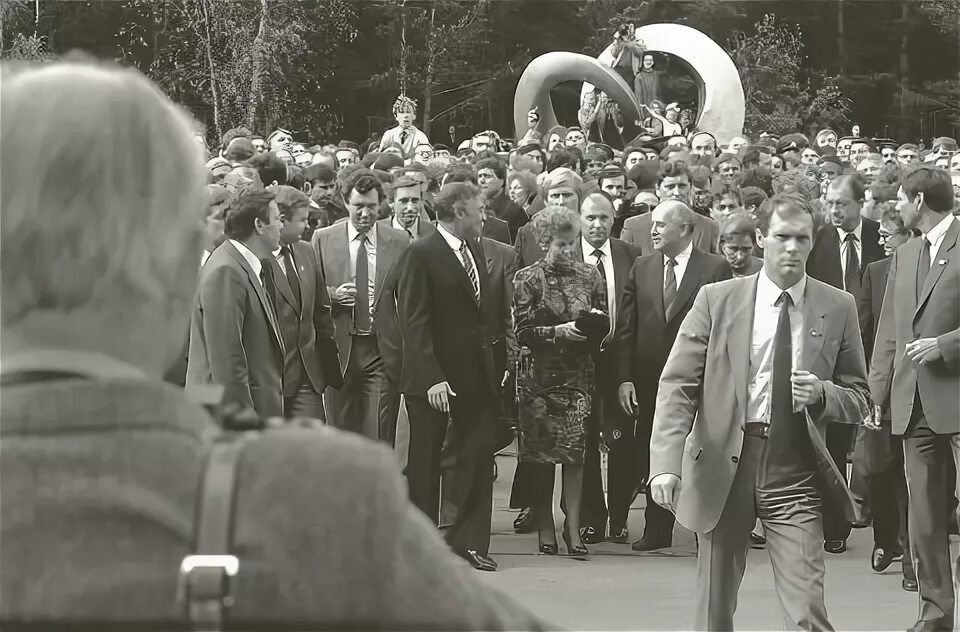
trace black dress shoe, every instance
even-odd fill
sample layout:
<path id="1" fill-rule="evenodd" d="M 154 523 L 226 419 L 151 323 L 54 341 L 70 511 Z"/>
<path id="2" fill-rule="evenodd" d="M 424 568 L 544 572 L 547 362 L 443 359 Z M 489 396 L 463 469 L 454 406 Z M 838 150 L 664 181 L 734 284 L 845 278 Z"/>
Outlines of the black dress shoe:
<path id="1" fill-rule="evenodd" d="M 584 527 L 580 529 L 580 534 L 582 541 L 586 544 L 597 544 L 603 541 L 603 533 L 599 533 L 594 527 L 590 526 L 588 527 Z"/>
<path id="2" fill-rule="evenodd" d="M 486 571 L 495 571 L 497 567 L 496 563 L 491 559 L 472 550 L 467 550 L 459 553 L 459 555 L 468 562 L 471 566 L 477 570 Z"/>
<path id="3" fill-rule="evenodd" d="M 902 552 L 898 552 L 891 549 L 886 549 L 882 547 L 874 547 L 871 559 L 871 566 L 874 571 L 879 573 L 885 571 L 895 560 L 898 554 L 902 556 Z"/>
<path id="4" fill-rule="evenodd" d="M 631 547 L 633 551 L 646 552 L 669 548 L 672 546 L 672 536 L 665 539 L 660 539 L 649 536 L 646 534 L 639 540 L 634 542 Z"/>
<path id="5" fill-rule="evenodd" d="M 766 541 L 764 536 L 755 532 L 751 532 L 750 536 L 750 540 L 751 548 L 760 549 L 764 548 Z"/>
<path id="6" fill-rule="evenodd" d="M 498 566 L 497 562 L 487 555 L 485 554 L 477 554 L 477 556 L 485 566 L 484 570 L 494 571 L 497 570 Z"/>
<path id="7" fill-rule="evenodd" d="M 909 578 L 904 578 L 902 581 L 902 586 L 903 590 L 910 592 L 918 592 L 918 580 Z"/>
<path id="8" fill-rule="evenodd" d="M 533 511 L 532 508 L 523 508 L 515 519 L 513 524 L 516 533 L 521 534 L 531 533 L 534 529 Z"/>
<path id="9" fill-rule="evenodd" d="M 610 541 L 614 543 L 622 544 L 626 544 L 629 539 L 629 531 L 624 527 L 617 529 L 611 529 Z"/>
<path id="10" fill-rule="evenodd" d="M 544 543 L 543 539 L 538 531 L 538 550 L 540 554 L 549 555 L 558 555 L 559 550 L 557 542 L 549 543 Z"/>
<path id="11" fill-rule="evenodd" d="M 834 554 L 840 554 L 846 551 L 847 547 L 846 540 L 826 540 L 823 547 L 826 552 Z"/>
<path id="12" fill-rule="evenodd" d="M 581 560 L 586 560 L 589 554 L 587 547 L 582 543 L 578 545 L 573 545 L 571 541 L 570 531 L 565 527 L 562 534 L 567 548 L 568 557 Z"/>

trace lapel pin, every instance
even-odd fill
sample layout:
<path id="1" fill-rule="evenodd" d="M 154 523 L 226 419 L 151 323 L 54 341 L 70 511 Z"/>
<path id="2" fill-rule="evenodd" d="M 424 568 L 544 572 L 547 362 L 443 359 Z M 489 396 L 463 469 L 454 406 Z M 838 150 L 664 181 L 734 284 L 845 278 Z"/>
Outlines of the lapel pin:
<path id="1" fill-rule="evenodd" d="M 942 259 L 938 261 L 938 265 L 945 265 L 947 262 L 947 260 L 943 259 Z"/>
<path id="2" fill-rule="evenodd" d="M 819 331 L 815 329 L 811 329 L 809 333 L 810 333 L 810 335 L 814 337 L 818 337 L 822 335 Z"/>

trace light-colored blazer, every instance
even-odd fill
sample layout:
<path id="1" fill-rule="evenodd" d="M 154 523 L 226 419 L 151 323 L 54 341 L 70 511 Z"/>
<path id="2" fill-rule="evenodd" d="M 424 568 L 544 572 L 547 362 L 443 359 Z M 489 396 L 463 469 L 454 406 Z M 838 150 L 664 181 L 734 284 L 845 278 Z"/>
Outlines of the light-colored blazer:
<path id="1" fill-rule="evenodd" d="M 349 254 L 347 222 L 341 222 L 314 232 L 311 241 L 313 247 L 318 251 L 324 275 L 330 295 L 342 284 L 353 280 Z M 388 271 L 396 264 L 404 250 L 410 243 L 409 236 L 404 232 L 378 222 L 375 226 L 377 243 L 376 272 L 374 284 L 374 299 L 371 317 L 376 313 Z M 335 336 L 342 371 L 346 371 L 352 347 L 353 308 L 345 308 L 332 300 L 331 310 L 335 327 Z"/>
<path id="2" fill-rule="evenodd" d="M 654 254 L 655 250 L 653 246 L 651 234 L 652 222 L 652 213 L 648 212 L 627 219 L 624 223 L 621 235 L 621 240 L 640 246 L 642 255 Z M 705 253 L 715 254 L 719 253 L 719 241 L 720 231 L 719 226 L 715 220 L 695 213 L 695 220 L 693 236 L 693 246 Z"/>
<path id="3" fill-rule="evenodd" d="M 960 221 L 954 219 L 943 238 L 937 253 L 931 252 L 931 267 L 917 301 L 916 278 L 922 243 L 920 238 L 911 239 L 896 250 L 891 261 L 872 358 L 870 377 L 871 393 L 876 404 L 883 406 L 889 401 L 893 434 L 901 435 L 906 432 L 912 413 L 916 393 L 918 388 L 927 424 L 934 432 L 946 434 L 960 432 L 960 296 L 960 250 L 957 246 L 960 235 Z M 943 358 L 919 366 L 905 356 L 905 345 L 917 339 L 936 337 Z"/>
<path id="4" fill-rule="evenodd" d="M 674 473 L 681 478 L 677 520 L 688 529 L 703 534 L 715 528 L 728 497 L 741 454 L 748 399 L 748 377 L 753 320 L 758 275 L 703 286 L 685 318 L 661 376 L 650 448 L 650 478 L 662 473 Z M 802 311 L 804 322 L 800 368 L 816 375 L 824 383 L 824 404 L 807 409 L 822 437 L 828 422 L 858 424 L 869 415 L 871 407 L 867 393 L 866 369 L 855 302 L 851 295 L 808 277 Z M 833 463 L 823 443 L 814 441 L 818 462 Z M 849 502 L 848 490 L 835 480 L 827 480 L 831 490 L 837 490 L 842 501 Z"/>

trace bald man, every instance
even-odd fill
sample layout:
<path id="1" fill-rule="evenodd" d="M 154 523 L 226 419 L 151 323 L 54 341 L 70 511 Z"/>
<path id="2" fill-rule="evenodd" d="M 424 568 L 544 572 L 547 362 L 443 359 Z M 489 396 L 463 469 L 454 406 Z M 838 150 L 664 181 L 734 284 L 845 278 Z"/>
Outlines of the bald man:
<path id="1" fill-rule="evenodd" d="M 733 277 L 729 265 L 723 257 L 702 252 L 693 246 L 695 213 L 681 201 L 667 200 L 659 204 L 651 213 L 651 236 L 655 252 L 638 258 L 631 269 L 617 312 L 615 343 L 612 348 L 618 350 L 617 373 L 619 402 L 625 413 L 637 421 L 637 445 L 642 456 L 638 476 L 647 477 L 649 446 L 659 379 L 682 322 L 702 286 Z M 631 547 L 637 551 L 652 551 L 672 546 L 674 515 L 653 502 L 647 491 L 644 535 Z"/>

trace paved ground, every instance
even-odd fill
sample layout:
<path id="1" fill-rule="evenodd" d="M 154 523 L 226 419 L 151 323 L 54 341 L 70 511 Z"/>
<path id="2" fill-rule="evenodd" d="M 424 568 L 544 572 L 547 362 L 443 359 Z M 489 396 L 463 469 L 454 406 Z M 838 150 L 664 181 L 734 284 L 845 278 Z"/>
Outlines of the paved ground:
<path id="1" fill-rule="evenodd" d="M 688 630 L 691 622 L 692 592 L 695 585 L 695 547 L 692 534 L 677 529 L 673 549 L 657 554 L 632 553 L 628 545 L 603 544 L 592 546 L 590 561 L 579 561 L 560 556 L 536 556 L 536 535 L 515 535 L 511 526 L 516 513 L 507 507 L 515 459 L 498 457 L 499 477 L 495 485 L 492 554 L 501 567 L 497 573 L 481 573 L 482 578 L 509 594 L 547 620 L 571 630 Z M 868 528 L 854 531 L 845 555 L 828 555 L 826 578 L 827 609 L 837 630 L 906 630 L 916 620 L 917 595 L 901 590 L 898 564 L 894 564 L 884 575 L 874 574 L 869 565 L 873 534 Z M 743 630 L 782 630 L 782 621 L 766 551 L 751 551 L 746 575 L 740 593 L 736 627 Z M 631 512 L 629 527 L 632 538 L 641 535 L 643 515 L 639 500 Z M 562 516 L 556 508 L 557 524 L 561 525 Z"/>

